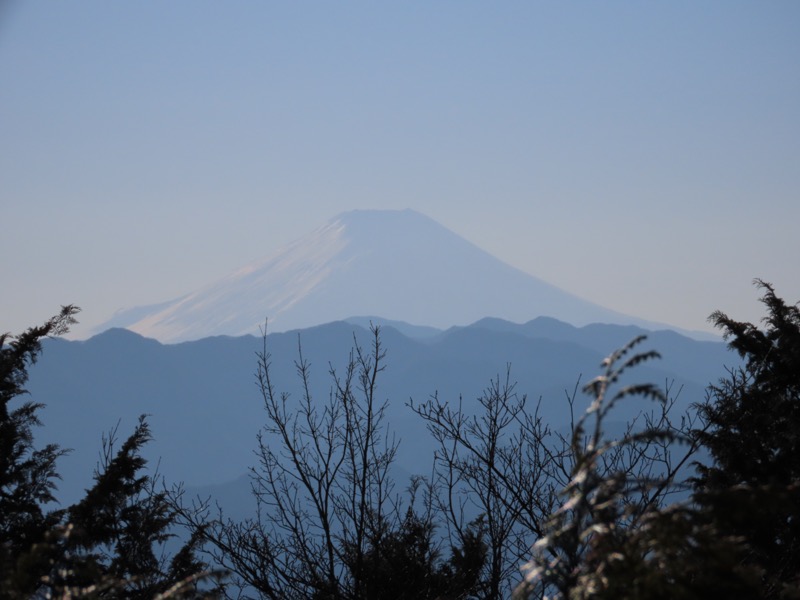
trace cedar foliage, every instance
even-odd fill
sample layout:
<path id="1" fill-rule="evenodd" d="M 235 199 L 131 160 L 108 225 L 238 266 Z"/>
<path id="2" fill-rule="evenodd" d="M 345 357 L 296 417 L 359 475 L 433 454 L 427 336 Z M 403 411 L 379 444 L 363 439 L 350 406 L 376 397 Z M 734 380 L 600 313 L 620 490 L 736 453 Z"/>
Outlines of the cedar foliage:
<path id="1" fill-rule="evenodd" d="M 176 517 L 164 492 L 157 491 L 158 478 L 145 473 L 146 461 L 141 454 L 142 447 L 151 440 L 149 427 L 143 415 L 132 435 L 115 451 L 116 429 L 103 439 L 102 461 L 95 473 L 94 484 L 81 501 L 66 509 L 49 508 L 57 501 L 57 459 L 66 452 L 54 444 L 36 448 L 33 428 L 41 425 L 37 415 L 42 405 L 28 400 L 14 406 L 27 392 L 28 370 L 42 352 L 42 338 L 66 334 L 79 308 L 66 305 L 60 313 L 41 326 L 31 328 L 19 336 L 0 335 L 0 598 L 143 598 L 194 597 L 205 595 L 197 586 L 205 571 L 205 565 L 196 558 L 197 537 L 193 538 L 170 559 L 162 546 L 171 536 Z"/>
<path id="2" fill-rule="evenodd" d="M 751 323 L 736 321 L 718 310 L 709 318 L 723 333 L 731 348 L 744 359 L 744 365 L 710 388 L 707 400 L 698 408 L 708 427 L 697 432 L 698 439 L 711 453 L 713 464 L 698 466 L 699 474 L 694 483 L 697 495 L 709 508 L 719 529 L 744 539 L 748 547 L 742 562 L 759 571 L 765 598 L 778 598 L 797 592 L 800 585 L 800 309 L 777 296 L 771 284 L 756 279 L 755 284 L 764 291 L 761 301 L 767 310 L 762 329 Z"/>
<path id="3" fill-rule="evenodd" d="M 36 564 L 47 559 L 36 560 L 29 554 L 33 548 L 44 543 L 47 535 L 52 533 L 63 517 L 63 511 L 45 509 L 45 505 L 54 502 L 57 478 L 56 461 L 65 452 L 54 444 L 37 449 L 34 443 L 34 428 L 41 425 L 37 413 L 43 406 L 27 399 L 15 407 L 15 402 L 27 395 L 28 367 L 36 362 L 41 352 L 42 337 L 63 335 L 75 321 L 74 316 L 79 309 L 73 306 L 64 306 L 59 314 L 40 326 L 31 328 L 17 337 L 7 334 L 0 335 L 0 578 L 0 596 L 12 597 L 7 590 L 16 589 L 22 594 L 31 593 L 36 590 L 41 566 Z M 25 568 L 18 568 L 18 558 Z"/>

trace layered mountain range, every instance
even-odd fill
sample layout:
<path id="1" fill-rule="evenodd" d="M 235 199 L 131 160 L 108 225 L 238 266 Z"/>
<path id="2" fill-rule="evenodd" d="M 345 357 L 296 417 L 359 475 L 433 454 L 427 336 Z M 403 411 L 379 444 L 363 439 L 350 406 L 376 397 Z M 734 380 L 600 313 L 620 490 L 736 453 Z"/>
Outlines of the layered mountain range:
<path id="1" fill-rule="evenodd" d="M 29 385 L 32 399 L 46 405 L 41 415 L 44 426 L 36 435 L 42 443 L 52 442 L 73 450 L 58 462 L 63 479 L 58 497 L 65 501 L 74 500 L 89 483 L 100 449 L 101 435 L 119 423 L 119 440 L 129 435 L 139 415 L 148 413 L 155 440 L 144 453 L 169 481 L 198 485 L 221 483 L 235 479 L 255 463 L 256 434 L 266 423 L 262 399 L 255 384 L 256 356 L 264 341 L 256 336 L 220 336 L 176 344 L 164 344 L 123 329 L 112 329 L 85 341 L 47 340 L 42 357 L 32 370 Z M 442 331 L 377 319 L 386 356 L 386 370 L 380 374 L 378 392 L 381 402 L 387 400 L 386 427 L 401 441 L 397 466 L 411 473 L 427 474 L 435 443 L 422 421 L 406 404 L 423 402 L 436 392 L 446 402 L 461 403 L 469 415 L 477 409 L 477 399 L 494 378 L 504 377 L 509 367 L 519 395 L 527 394 L 545 423 L 556 429 L 568 425 L 572 409 L 565 398 L 599 372 L 602 357 L 642 333 L 649 334 L 645 348 L 657 349 L 664 359 L 647 363 L 633 372 L 634 381 L 670 385 L 672 397 L 677 395 L 676 418 L 689 404 L 703 400 L 705 386 L 725 374 L 724 365 L 733 366 L 738 360 L 722 342 L 700 342 L 670 331 L 647 332 L 635 326 L 593 324 L 578 328 L 550 318 L 538 318 L 522 325 L 498 319 L 483 319 L 471 325 Z M 297 331 L 270 334 L 267 339 L 276 390 L 288 393 L 289 410 L 304 393 L 295 371 L 299 344 L 310 366 L 313 396 L 323 404 L 331 391 L 330 368 L 342 373 L 354 342 L 368 347 L 371 333 L 356 321 L 340 321 Z M 620 403 L 612 419 L 623 421 L 638 413 L 658 408 L 650 402 Z M 578 414 L 588 406 L 588 398 L 578 391 L 574 408 Z"/>
<path id="2" fill-rule="evenodd" d="M 463 407 L 467 415 L 477 414 L 481 392 L 510 368 L 519 394 L 528 394 L 540 417 L 555 430 L 565 427 L 586 404 L 579 385 L 595 374 L 604 355 L 646 332 L 649 346 L 660 351 L 665 360 L 636 369 L 636 379 L 668 385 L 671 397 L 677 395 L 676 414 L 703 397 L 705 386 L 724 374 L 725 365 L 737 362 L 720 341 L 700 341 L 583 300 L 502 262 L 422 214 L 406 211 L 349 211 L 266 258 L 174 301 L 120 312 L 92 338 L 84 341 L 48 340 L 42 360 L 31 373 L 29 390 L 36 401 L 44 404 L 42 439 L 73 450 L 59 462 L 64 481 L 59 497 L 66 502 L 77 498 L 90 483 L 103 432 L 119 424 L 118 438 L 128 435 L 139 414 L 148 414 L 156 440 L 145 454 L 167 479 L 201 487 L 223 484 L 212 492 L 233 497 L 246 494 L 247 480 L 236 480 L 253 465 L 256 436 L 265 425 L 263 401 L 254 383 L 255 355 L 265 342 L 271 352 L 275 386 L 286 393 L 289 405 L 305 392 L 295 376 L 299 344 L 311 366 L 313 396 L 323 403 L 332 390 L 328 369 L 344 369 L 353 344 L 369 345 L 369 324 L 381 325 L 388 368 L 381 375 L 379 395 L 387 401 L 386 428 L 401 441 L 396 465 L 404 474 L 427 474 L 436 444 L 408 403 L 425 401 L 432 394 Z M 621 423 L 654 406 L 627 404 L 614 410 Z M 271 334 L 264 341 L 256 335 L 267 317 Z"/>
<path id="3" fill-rule="evenodd" d="M 654 329 L 654 324 L 609 310 L 575 296 L 503 262 L 424 215 L 411 210 L 393 211 L 357 210 L 340 214 L 318 229 L 265 258 L 244 267 L 222 279 L 172 301 L 118 312 L 111 320 L 97 329 L 97 333 L 111 327 L 122 327 L 169 344 L 216 335 L 240 335 L 256 333 L 268 318 L 271 331 L 284 331 L 311 326 L 359 315 L 379 315 L 383 318 L 439 328 L 470 324 L 484 317 L 496 317 L 522 323 L 538 316 L 550 316 L 578 326 L 595 322 L 639 325 Z"/>

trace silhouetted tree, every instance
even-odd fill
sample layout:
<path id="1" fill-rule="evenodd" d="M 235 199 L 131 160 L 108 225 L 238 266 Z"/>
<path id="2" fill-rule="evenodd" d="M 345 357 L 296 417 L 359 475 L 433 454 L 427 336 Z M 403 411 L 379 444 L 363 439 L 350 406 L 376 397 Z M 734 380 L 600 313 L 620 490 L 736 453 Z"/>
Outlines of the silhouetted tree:
<path id="1" fill-rule="evenodd" d="M 710 388 L 705 402 L 699 406 L 702 427 L 690 431 L 692 444 L 702 443 L 710 452 L 710 464 L 698 464 L 691 500 L 667 505 L 646 504 L 645 509 L 634 513 L 625 499 L 640 486 L 651 487 L 654 482 L 630 477 L 625 473 L 602 473 L 600 459 L 614 447 L 631 447 L 651 437 L 675 438 L 675 432 L 654 430 L 606 443 L 595 432 L 588 446 L 575 445 L 576 465 L 565 491 L 566 501 L 550 518 L 546 534 L 534 547 L 533 557 L 526 566 L 526 578 L 515 594 L 520 598 L 668 598 L 703 599 L 711 597 L 759 598 L 800 598 L 800 558 L 798 551 L 800 511 L 800 456 L 798 445 L 800 432 L 800 311 L 777 297 L 771 285 L 756 280 L 765 293 L 762 300 L 767 308 L 764 331 L 749 323 L 736 322 L 718 311 L 710 319 L 724 330 L 731 347 L 745 359 L 744 367 L 729 370 L 729 376 Z M 600 422 L 617 398 L 633 394 L 652 395 L 652 388 L 639 386 L 623 389 L 608 400 L 609 387 L 619 369 L 611 369 L 623 356 L 618 353 L 609 358 L 607 373 L 590 384 L 595 401 L 591 410 Z M 636 355 L 621 366 L 625 369 L 649 357 Z"/>
<path id="2" fill-rule="evenodd" d="M 524 567 L 525 579 L 515 592 L 515 598 L 619 599 L 738 597 L 749 598 L 759 589 L 752 572 L 737 566 L 743 548 L 737 539 L 720 535 L 707 518 L 706 512 L 689 504 L 665 504 L 653 501 L 671 482 L 677 471 L 671 470 L 658 475 L 628 470 L 626 462 L 607 461 L 607 457 L 623 449 L 632 450 L 635 456 L 658 440 L 677 442 L 684 436 L 670 427 L 647 427 L 640 431 L 630 431 L 620 439 L 607 439 L 603 432 L 603 423 L 618 402 L 635 397 L 651 398 L 662 404 L 666 401 L 664 394 L 652 384 L 616 385 L 624 372 L 644 361 L 657 357 L 655 351 L 628 355 L 642 339 L 638 337 L 627 346 L 609 356 L 604 363 L 604 372 L 584 388 L 593 396 L 592 405 L 574 428 L 571 451 L 574 462 L 570 481 L 563 491 L 564 502 L 547 520 L 545 534 L 535 543 L 532 558 Z"/>
<path id="3" fill-rule="evenodd" d="M 486 549 L 478 542 L 456 550 L 450 562 L 443 560 L 434 533 L 435 526 L 424 510 L 416 514 L 413 499 L 403 503 L 389 474 L 398 445 L 384 422 L 386 404 L 378 399 L 378 377 L 384 369 L 385 352 L 381 344 L 378 327 L 374 327 L 368 350 L 355 343 L 343 374 L 331 369 L 332 391 L 326 403 L 312 397 L 310 367 L 299 348 L 296 366 L 303 393 L 296 400 L 274 388 L 266 331 L 263 335 L 264 349 L 258 353 L 257 381 L 263 399 L 267 422 L 258 439 L 259 466 L 252 469 L 252 487 L 256 505 L 256 516 L 238 522 L 221 515 L 203 533 L 217 561 L 233 573 L 242 589 L 255 590 L 261 597 L 278 599 L 297 598 L 335 599 L 465 597 L 474 583 L 474 562 L 481 562 Z M 192 525 L 207 518 L 207 504 L 182 509 L 185 520 Z"/>
<path id="4" fill-rule="evenodd" d="M 46 535 L 60 523 L 63 512 L 47 507 L 55 501 L 54 493 L 57 480 L 56 461 L 65 452 L 54 444 L 37 449 L 34 443 L 34 427 L 41 425 L 37 413 L 43 405 L 27 400 L 16 406 L 12 405 L 28 394 L 25 388 L 29 366 L 35 363 L 41 351 L 41 338 L 61 335 L 67 332 L 79 309 L 73 306 L 64 306 L 60 313 L 41 326 L 31 328 L 18 336 L 7 334 L 0 335 L 0 579 L 0 590 L 17 589 L 21 594 L 34 592 L 38 588 L 41 571 L 33 568 L 34 559 L 25 570 L 17 570 L 17 561 L 35 545 L 43 543 Z"/>
<path id="5" fill-rule="evenodd" d="M 767 311 L 763 330 L 750 323 L 736 321 L 717 310 L 709 319 L 723 331 L 730 347 L 744 359 L 743 367 L 730 370 L 728 376 L 710 388 L 707 401 L 698 408 L 707 427 L 697 432 L 697 437 L 709 451 L 713 460 L 710 465 L 700 465 L 695 489 L 698 495 L 713 511 L 715 525 L 720 531 L 745 539 L 748 550 L 742 562 L 760 568 L 766 597 L 777 598 L 800 585 L 800 309 L 776 296 L 773 285 L 756 279 L 757 286 L 765 291 L 761 300 Z"/>
<path id="6" fill-rule="evenodd" d="M 398 599 L 426 599 L 452 600 L 476 597 L 480 583 L 480 570 L 485 560 L 487 548 L 480 535 L 475 535 L 459 548 L 453 548 L 449 561 L 442 558 L 441 543 L 429 514 L 426 518 L 409 508 L 405 517 L 397 529 L 387 531 L 375 540 L 371 540 L 363 559 L 363 580 L 362 597 L 369 600 Z"/>
<path id="7" fill-rule="evenodd" d="M 508 369 L 504 380 L 496 378 L 478 399 L 479 408 L 476 414 L 466 415 L 461 404 L 448 403 L 435 395 L 427 402 L 411 406 L 427 423 L 429 429 L 438 443 L 433 484 L 439 510 L 454 543 L 462 543 L 466 527 L 477 512 L 487 548 L 487 560 L 481 573 L 478 597 L 494 600 L 507 597 L 520 580 L 520 566 L 529 559 L 531 546 L 546 533 L 551 513 L 560 505 L 559 491 L 570 482 L 591 438 L 584 440 L 583 420 L 571 423 L 571 436 L 555 432 L 539 417 L 538 404 L 532 408 L 526 397 L 516 395 Z M 657 411 L 644 411 L 628 425 L 623 439 L 635 439 L 637 443 L 611 444 L 597 456 L 597 476 L 621 473 L 630 480 L 659 482 L 659 485 L 643 486 L 621 497 L 628 515 L 637 515 L 666 502 L 676 487 L 674 476 L 685 464 L 693 448 L 673 459 L 670 439 L 663 436 L 642 436 L 638 431 L 666 430 L 675 433 L 687 423 L 673 425 L 671 414 L 675 399 L 658 392 L 661 402 Z M 572 411 L 578 386 L 566 399 Z M 649 352 L 640 361 L 656 355 Z"/>
<path id="8" fill-rule="evenodd" d="M 203 576 L 205 567 L 195 556 L 196 539 L 192 539 L 169 560 L 163 547 L 175 523 L 175 515 L 166 500 L 165 494 L 156 490 L 157 478 L 142 473 L 147 463 L 141 456 L 142 446 L 150 440 L 149 428 L 143 416 L 132 435 L 114 452 L 116 430 L 103 440 L 102 462 L 95 474 L 95 484 L 81 501 L 68 509 L 52 509 L 48 506 L 56 501 L 57 459 L 65 452 L 53 444 L 36 450 L 32 427 L 40 425 L 37 414 L 42 405 L 28 401 L 15 408 L 9 405 L 27 393 L 24 386 L 28 378 L 28 370 L 40 354 L 42 337 L 66 334 L 79 309 L 68 306 L 42 326 L 32 328 L 17 337 L 6 335 L 0 336 L 0 545 L 0 598 L 61 597 L 123 598 L 194 597 L 204 595 L 195 585 Z"/>
<path id="9" fill-rule="evenodd" d="M 555 491 L 559 488 L 555 470 L 559 457 L 551 455 L 548 443 L 551 432 L 538 415 L 538 410 L 527 412 L 527 398 L 516 394 L 508 371 L 505 380 L 495 379 L 478 399 L 479 415 L 466 415 L 460 402 L 452 405 L 436 396 L 418 406 L 411 402 L 410 407 L 424 419 L 440 447 L 436 450 L 432 491 L 437 510 L 453 546 L 463 546 L 478 530 L 487 548 L 486 560 L 479 574 L 480 585 L 475 596 L 482 598 L 500 598 L 508 595 L 533 542 L 541 533 L 544 520 L 554 507 Z"/>
<path id="10" fill-rule="evenodd" d="M 148 599 L 172 591 L 173 596 L 188 597 L 201 595 L 197 584 L 206 574 L 206 565 L 195 556 L 199 539 L 196 534 L 172 557 L 166 552 L 165 543 L 173 537 L 176 517 L 165 490 L 158 490 L 159 477 L 144 474 L 147 462 L 141 455 L 142 447 L 152 439 L 147 421 L 143 415 L 132 435 L 116 451 L 117 428 L 104 438 L 102 459 L 94 477 L 95 482 L 83 499 L 68 510 L 67 516 L 71 531 L 65 542 L 67 552 L 92 568 L 86 574 L 74 569 L 67 581 L 87 587 L 94 583 L 99 572 L 101 578 L 118 582 L 113 595 L 128 598 Z"/>

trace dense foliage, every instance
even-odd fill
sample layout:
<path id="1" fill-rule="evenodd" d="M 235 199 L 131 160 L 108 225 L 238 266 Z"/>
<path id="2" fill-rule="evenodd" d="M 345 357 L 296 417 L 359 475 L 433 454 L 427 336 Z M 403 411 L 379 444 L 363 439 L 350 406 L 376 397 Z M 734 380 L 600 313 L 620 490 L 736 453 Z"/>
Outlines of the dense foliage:
<path id="1" fill-rule="evenodd" d="M 169 559 L 164 549 L 165 542 L 172 536 L 175 514 L 168 504 L 166 494 L 156 490 L 157 478 L 144 473 L 147 465 L 140 451 L 152 436 L 143 416 L 132 434 L 115 452 L 116 430 L 103 440 L 103 460 L 95 473 L 94 484 L 79 503 L 65 509 L 55 509 L 58 475 L 57 460 L 65 451 L 54 445 L 36 448 L 33 428 L 40 425 L 37 414 L 42 405 L 29 401 L 18 402 L 25 396 L 29 369 L 42 351 L 42 338 L 64 334 L 73 323 L 77 308 L 68 305 L 54 318 L 15 337 L 7 334 L 0 337 L 0 532 L 0 598 L 125 598 L 186 597 L 200 595 L 196 585 L 206 567 L 195 555 L 196 537 Z"/>
<path id="2" fill-rule="evenodd" d="M 729 377 L 710 387 L 708 399 L 699 409 L 708 427 L 696 433 L 699 439 L 710 452 L 714 461 L 709 465 L 700 465 L 695 487 L 699 500 L 708 505 L 718 529 L 746 540 L 746 550 L 742 562 L 758 571 L 765 597 L 776 598 L 796 592 L 800 586 L 800 310 L 797 305 L 789 305 L 779 298 L 770 284 L 756 281 L 764 291 L 762 302 L 767 310 L 763 330 L 750 323 L 736 321 L 721 312 L 712 313 L 711 319 L 723 332 L 731 347 L 744 359 L 744 367 L 729 372 Z"/>
<path id="3" fill-rule="evenodd" d="M 588 446 L 575 445 L 576 464 L 565 492 L 568 501 L 552 516 L 545 535 L 536 543 L 532 560 L 526 566 L 526 581 L 516 590 L 519 598 L 692 598 L 726 597 L 745 598 L 800 598 L 800 447 L 800 311 L 777 297 L 771 285 L 757 281 L 765 291 L 762 301 L 767 310 L 763 330 L 752 324 L 735 321 L 718 311 L 710 319 L 723 329 L 731 347 L 744 358 L 744 366 L 709 388 L 707 400 L 698 407 L 700 424 L 689 432 L 687 443 L 699 444 L 710 452 L 710 462 L 698 463 L 690 501 L 651 508 L 633 517 L 625 502 L 630 490 L 654 485 L 621 471 L 603 476 L 597 471 L 603 455 L 615 446 L 635 446 L 640 441 L 633 435 L 616 442 L 602 442 L 600 434 L 593 435 Z M 605 385 L 614 378 L 612 370 L 593 382 L 597 407 L 607 402 Z M 647 434 L 679 438 L 672 432 L 655 430 Z M 610 365 L 622 356 L 611 355 Z"/>

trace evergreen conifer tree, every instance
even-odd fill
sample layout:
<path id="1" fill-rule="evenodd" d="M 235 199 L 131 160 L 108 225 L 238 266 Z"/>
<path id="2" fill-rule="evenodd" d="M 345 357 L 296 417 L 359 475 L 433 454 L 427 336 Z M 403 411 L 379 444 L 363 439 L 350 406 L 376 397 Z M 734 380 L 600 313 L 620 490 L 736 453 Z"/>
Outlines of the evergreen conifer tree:
<path id="1" fill-rule="evenodd" d="M 142 447 L 152 439 L 146 418 L 142 415 L 133 433 L 115 453 L 116 429 L 103 440 L 103 460 L 94 477 L 95 482 L 83 499 L 68 510 L 67 517 L 71 532 L 65 544 L 69 557 L 77 557 L 78 569 L 73 567 L 67 579 L 71 585 L 87 587 L 99 581 L 114 581 L 121 597 L 149 599 L 173 589 L 175 596 L 197 596 L 196 580 L 206 567 L 194 554 L 198 538 L 194 537 L 170 560 L 164 544 L 175 534 L 172 530 L 175 514 L 166 491 L 157 489 L 158 479 L 143 473 L 148 462 L 141 455 Z"/>
<path id="2" fill-rule="evenodd" d="M 748 322 L 737 322 L 718 310 L 709 319 L 723 331 L 730 347 L 744 359 L 744 366 L 729 372 L 729 376 L 710 388 L 709 396 L 699 410 L 708 427 L 697 432 L 698 439 L 710 452 L 713 462 L 709 465 L 699 465 L 695 488 L 697 499 L 708 505 L 719 533 L 741 537 L 746 542 L 747 550 L 744 562 L 760 570 L 766 597 L 781 597 L 791 589 L 800 590 L 800 310 L 797 305 L 790 305 L 776 295 L 773 286 L 757 279 L 756 284 L 765 291 L 761 301 L 767 309 L 763 330 Z"/>
<path id="3" fill-rule="evenodd" d="M 63 335 L 75 321 L 74 315 L 80 310 L 73 306 L 64 306 L 59 314 L 40 326 L 31 328 L 19 336 L 7 334 L 0 335 L 0 590 L 17 589 L 22 593 L 34 591 L 38 585 L 38 571 L 32 563 L 37 562 L 30 555 L 31 548 L 44 542 L 46 535 L 58 525 L 63 515 L 62 511 L 48 509 L 46 505 L 53 502 L 57 478 L 56 461 L 65 452 L 54 444 L 36 449 L 34 442 L 34 427 L 41 425 L 36 412 L 43 406 L 27 399 L 15 406 L 27 393 L 25 386 L 28 379 L 28 369 L 37 359 L 41 351 L 42 337 Z M 26 557 L 26 569 L 16 568 L 20 557 Z M 0 591 L 0 597 L 6 596 L 5 592 Z"/>
<path id="4" fill-rule="evenodd" d="M 152 439 L 146 419 L 142 416 L 132 435 L 115 451 L 116 429 L 103 442 L 103 460 L 96 472 L 94 484 L 81 501 L 68 509 L 53 509 L 48 506 L 56 502 L 57 459 L 66 452 L 54 444 L 36 449 L 33 428 L 41 424 L 36 414 L 43 406 L 29 400 L 14 406 L 27 391 L 28 370 L 42 352 L 42 338 L 65 334 L 79 309 L 66 305 L 60 313 L 41 326 L 32 328 L 18 336 L 0 335 L 0 599 L 35 598 L 179 598 L 206 596 L 214 592 L 202 592 L 196 584 L 204 577 L 205 565 L 194 556 L 199 536 L 194 536 L 170 559 L 163 545 L 173 534 L 175 515 L 165 492 L 157 490 L 158 478 L 144 473 L 146 461 L 141 454 L 142 447 Z"/>

